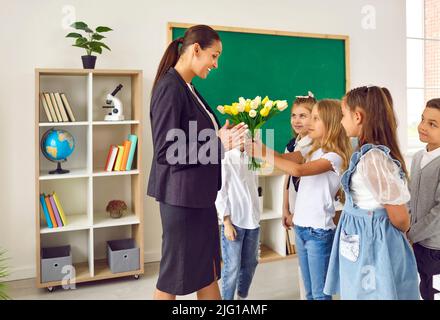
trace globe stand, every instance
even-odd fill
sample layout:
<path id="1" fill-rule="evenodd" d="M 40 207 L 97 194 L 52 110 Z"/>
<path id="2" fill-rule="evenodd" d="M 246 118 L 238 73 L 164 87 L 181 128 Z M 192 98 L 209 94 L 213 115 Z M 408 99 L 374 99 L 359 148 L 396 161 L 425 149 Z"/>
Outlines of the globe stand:
<path id="1" fill-rule="evenodd" d="M 57 165 L 57 169 L 55 170 L 49 171 L 49 174 L 63 174 L 68 173 L 71 171 L 63 169 L 61 167 L 61 162 L 58 162 Z"/>

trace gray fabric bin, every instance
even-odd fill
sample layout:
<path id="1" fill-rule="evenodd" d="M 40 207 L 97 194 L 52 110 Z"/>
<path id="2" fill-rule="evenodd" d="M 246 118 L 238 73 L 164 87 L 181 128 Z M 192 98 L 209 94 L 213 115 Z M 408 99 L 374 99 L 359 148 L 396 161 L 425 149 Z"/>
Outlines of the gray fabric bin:
<path id="1" fill-rule="evenodd" d="M 61 281 L 66 276 L 70 274 L 69 272 L 63 273 L 62 272 L 64 266 L 72 266 L 72 261 L 71 248 L 69 244 L 68 246 L 66 246 L 43 248 L 41 250 L 41 282 Z"/>
<path id="2" fill-rule="evenodd" d="M 117 240 L 107 241 L 107 252 L 108 264 L 112 273 L 118 273 L 132 271 L 140 269 L 140 249 L 136 245 L 134 239 L 123 239 Z"/>

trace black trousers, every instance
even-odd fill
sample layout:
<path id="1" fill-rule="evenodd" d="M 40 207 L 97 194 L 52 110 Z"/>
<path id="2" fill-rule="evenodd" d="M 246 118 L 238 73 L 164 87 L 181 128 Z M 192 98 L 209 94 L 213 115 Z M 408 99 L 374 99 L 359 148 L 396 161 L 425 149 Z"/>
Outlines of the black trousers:
<path id="1" fill-rule="evenodd" d="M 424 247 L 418 244 L 414 244 L 413 246 L 417 264 L 418 271 L 421 279 L 420 286 L 420 291 L 421 295 L 424 300 L 434 300 L 434 295 L 440 292 L 440 291 L 433 288 L 433 275 L 440 275 L 440 250 L 435 250 Z"/>

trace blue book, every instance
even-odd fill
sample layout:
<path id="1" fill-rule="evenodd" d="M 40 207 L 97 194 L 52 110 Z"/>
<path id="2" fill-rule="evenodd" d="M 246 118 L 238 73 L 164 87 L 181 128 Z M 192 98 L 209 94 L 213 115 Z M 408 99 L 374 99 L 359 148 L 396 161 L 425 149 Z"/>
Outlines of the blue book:
<path id="1" fill-rule="evenodd" d="M 50 217 L 45 201 L 45 196 L 44 194 L 40 194 L 40 202 L 42 206 L 44 214 L 46 221 L 47 224 L 49 228 L 53 228 L 53 226 Z"/>
<path id="2" fill-rule="evenodd" d="M 129 134 L 128 136 L 128 140 L 131 141 L 131 145 L 129 154 L 126 167 L 126 170 L 131 170 L 134 156 L 135 150 L 136 150 L 137 140 L 138 139 L 136 135 Z"/>

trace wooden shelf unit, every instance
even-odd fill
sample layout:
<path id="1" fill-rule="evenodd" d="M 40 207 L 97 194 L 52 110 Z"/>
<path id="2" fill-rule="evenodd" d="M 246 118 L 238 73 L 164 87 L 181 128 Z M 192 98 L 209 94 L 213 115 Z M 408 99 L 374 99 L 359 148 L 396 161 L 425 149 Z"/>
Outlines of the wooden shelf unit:
<path id="1" fill-rule="evenodd" d="M 46 245 L 50 247 L 56 245 L 71 245 L 77 283 L 121 277 L 140 275 L 144 273 L 144 225 L 143 200 L 144 165 L 142 161 L 143 129 L 142 91 L 143 75 L 141 70 L 57 69 L 35 69 L 35 167 L 36 185 L 35 198 L 36 230 L 36 285 L 40 288 L 49 288 L 62 285 L 61 281 L 41 283 L 41 248 Z M 96 245 L 101 253 L 106 251 L 102 244 L 125 232 L 135 240 L 136 245 L 140 250 L 140 266 L 138 270 L 122 273 L 112 274 L 103 255 L 97 257 Z M 53 127 L 71 132 L 75 139 L 75 150 L 62 167 L 71 171 L 67 174 L 57 175 L 49 174 L 48 171 L 54 169 L 57 165 L 46 160 L 42 155 L 40 149 L 40 140 L 44 132 Z M 138 138 L 132 171 L 108 172 L 104 170 L 106 154 L 111 144 L 120 144 L 127 139 L 126 133 L 135 134 Z M 40 92 L 65 92 L 70 103 L 77 122 L 49 122 L 40 103 Z M 40 193 L 53 191 L 57 193 L 68 220 L 67 226 L 49 229 L 43 215 L 39 197 Z M 122 80 L 125 85 L 118 96 L 123 103 L 126 120 L 115 122 L 102 121 L 106 112 L 102 109 L 106 94 L 112 91 Z M 130 212 L 119 219 L 113 219 L 105 211 L 105 203 L 115 199 L 125 200 Z M 80 256 L 75 258 L 75 252 L 81 252 Z M 101 188 L 108 184 L 114 188 Z M 98 245 L 94 241 L 102 241 Z"/>

